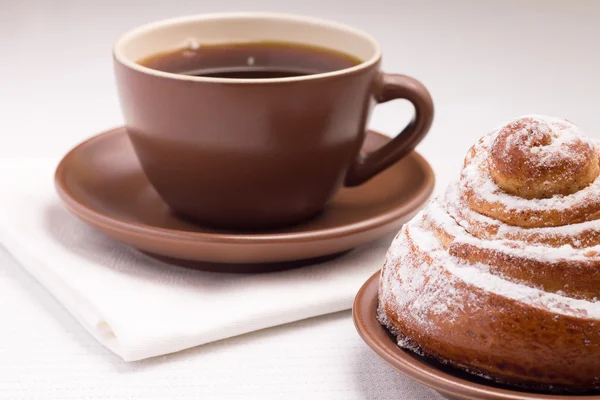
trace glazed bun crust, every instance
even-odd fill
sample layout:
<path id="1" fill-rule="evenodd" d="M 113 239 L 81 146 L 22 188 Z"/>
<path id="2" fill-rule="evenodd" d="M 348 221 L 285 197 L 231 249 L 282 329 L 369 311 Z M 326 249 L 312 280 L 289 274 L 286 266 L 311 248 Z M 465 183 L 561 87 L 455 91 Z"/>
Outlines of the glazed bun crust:
<path id="1" fill-rule="evenodd" d="M 398 345 L 495 381 L 530 389 L 573 393 L 600 389 L 600 192 L 598 141 L 584 135 L 578 127 L 568 121 L 550 117 L 526 116 L 510 122 L 480 139 L 468 152 L 459 181 L 451 184 L 443 197 L 434 200 L 402 229 L 390 247 L 382 272 L 379 291 L 379 321 L 398 337 Z"/>
<path id="2" fill-rule="evenodd" d="M 501 129 L 491 148 L 490 156 L 490 172 L 497 185 L 508 193 L 528 199 L 548 198 L 557 195 L 569 195 L 588 187 L 599 176 L 598 149 L 572 132 L 578 129 L 566 121 L 547 121 L 531 117 L 524 117 L 509 124 Z"/>

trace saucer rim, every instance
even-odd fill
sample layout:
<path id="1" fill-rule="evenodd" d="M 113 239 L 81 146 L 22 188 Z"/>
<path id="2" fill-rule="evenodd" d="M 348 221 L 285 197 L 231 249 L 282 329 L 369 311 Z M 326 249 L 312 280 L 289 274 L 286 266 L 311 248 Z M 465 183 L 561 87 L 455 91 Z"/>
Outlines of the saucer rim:
<path id="1" fill-rule="evenodd" d="M 352 313 L 354 325 L 360 337 L 375 354 L 398 372 L 417 382 L 433 389 L 445 396 L 454 396 L 453 398 L 476 400 L 484 399 L 493 400 L 574 400 L 578 399 L 593 400 L 600 400 L 600 395 L 583 396 L 575 395 L 559 395 L 532 393 L 495 387 L 469 381 L 440 370 L 415 357 L 407 351 L 400 348 L 376 318 L 377 312 L 378 291 L 381 269 L 370 277 L 361 287 L 357 293 L 353 304 Z"/>
<path id="2" fill-rule="evenodd" d="M 409 153 L 406 157 L 412 157 L 423 172 L 424 178 L 416 194 L 402 206 L 370 218 L 353 223 L 297 233 L 238 233 L 199 232 L 178 230 L 159 227 L 126 220 L 97 210 L 81 202 L 69 189 L 65 181 L 70 159 L 76 155 L 82 148 L 118 135 L 127 135 L 126 127 L 120 126 L 97 134 L 85 140 L 74 147 L 62 158 L 56 168 L 54 176 L 55 187 L 60 197 L 70 211 L 81 218 L 106 229 L 113 230 L 164 240 L 176 242 L 188 241 L 195 242 L 199 240 L 207 242 L 229 244 L 258 243 L 291 243 L 311 242 L 345 237 L 351 235 L 376 229 L 413 214 L 431 197 L 435 184 L 435 176 L 431 165 L 416 150 Z M 368 134 L 372 134 L 389 141 L 390 137 L 369 129 Z"/>

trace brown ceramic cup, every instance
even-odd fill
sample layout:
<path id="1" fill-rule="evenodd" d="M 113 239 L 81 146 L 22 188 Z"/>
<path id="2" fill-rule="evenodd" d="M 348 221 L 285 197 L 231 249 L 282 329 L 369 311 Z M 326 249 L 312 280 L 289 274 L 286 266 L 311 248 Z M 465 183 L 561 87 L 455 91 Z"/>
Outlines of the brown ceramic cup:
<path id="1" fill-rule="evenodd" d="M 270 228 L 300 222 L 318 213 L 342 186 L 359 185 L 398 161 L 413 149 L 427 133 L 433 118 L 433 102 L 425 86 L 410 77 L 380 72 L 381 51 L 379 45 L 370 35 L 337 23 L 297 16 L 257 13 L 235 13 L 192 16 L 149 24 L 128 32 L 117 41 L 114 49 L 115 69 L 120 100 L 128 134 L 144 171 L 152 185 L 174 212 L 206 225 L 227 228 L 254 229 Z M 201 44 L 271 41 L 294 42 L 333 49 L 355 56 L 363 62 L 351 68 L 307 76 L 267 79 L 242 79 L 199 77 L 158 71 L 139 65 L 137 61 L 151 55 L 184 47 L 191 39 Z M 372 105 L 395 99 L 407 99 L 414 105 L 415 115 L 407 127 L 386 146 L 368 155 L 360 154 Z"/>

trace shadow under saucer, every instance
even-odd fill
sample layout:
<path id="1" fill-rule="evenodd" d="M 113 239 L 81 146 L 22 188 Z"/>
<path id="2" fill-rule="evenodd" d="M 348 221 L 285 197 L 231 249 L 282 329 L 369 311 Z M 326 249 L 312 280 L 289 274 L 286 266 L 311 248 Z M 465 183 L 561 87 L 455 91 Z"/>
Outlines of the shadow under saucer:
<path id="1" fill-rule="evenodd" d="M 185 268 L 205 271 L 209 272 L 230 273 L 266 273 L 275 272 L 327 262 L 343 256 L 352 250 L 348 250 L 343 252 L 317 257 L 307 259 L 267 263 L 220 263 L 180 259 L 171 257 L 158 255 L 147 252 L 141 252 L 146 255 L 165 263 Z"/>

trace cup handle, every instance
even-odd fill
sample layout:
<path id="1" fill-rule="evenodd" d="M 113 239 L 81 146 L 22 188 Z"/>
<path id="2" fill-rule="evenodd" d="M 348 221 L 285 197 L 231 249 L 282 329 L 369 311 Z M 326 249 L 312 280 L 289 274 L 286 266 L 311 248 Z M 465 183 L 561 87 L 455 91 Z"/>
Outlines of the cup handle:
<path id="1" fill-rule="evenodd" d="M 405 99 L 411 102 L 415 109 L 415 113 L 410 123 L 393 139 L 383 147 L 369 154 L 360 154 L 350 167 L 346 176 L 344 184 L 349 187 L 360 185 L 400 160 L 416 147 L 426 134 L 431 126 L 434 114 L 434 108 L 432 99 L 428 91 L 422 83 L 410 77 L 403 75 L 379 73 L 374 86 L 374 97 L 378 104 L 397 99 Z"/>

